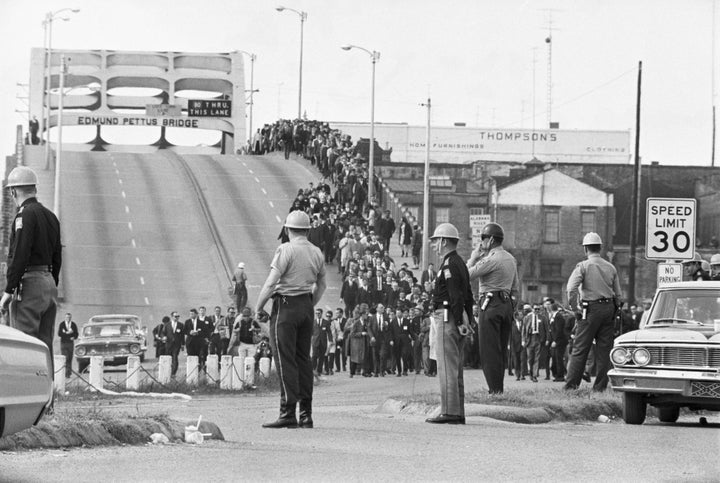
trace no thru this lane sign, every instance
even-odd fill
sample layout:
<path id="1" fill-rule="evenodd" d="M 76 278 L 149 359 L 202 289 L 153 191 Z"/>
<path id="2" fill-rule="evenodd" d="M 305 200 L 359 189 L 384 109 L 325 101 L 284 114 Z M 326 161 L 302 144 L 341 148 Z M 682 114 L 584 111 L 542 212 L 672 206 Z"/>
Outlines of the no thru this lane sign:
<path id="1" fill-rule="evenodd" d="M 647 198 L 646 233 L 646 258 L 652 260 L 688 260 L 694 257 L 695 233 L 696 199 L 666 198 Z"/>

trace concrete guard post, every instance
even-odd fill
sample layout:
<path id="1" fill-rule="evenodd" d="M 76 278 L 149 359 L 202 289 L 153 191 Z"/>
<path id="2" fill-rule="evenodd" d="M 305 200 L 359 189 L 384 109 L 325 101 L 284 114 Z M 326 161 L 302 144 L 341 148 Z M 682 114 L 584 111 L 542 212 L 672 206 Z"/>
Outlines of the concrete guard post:
<path id="1" fill-rule="evenodd" d="M 199 356 L 187 356 L 186 367 L 186 384 L 195 386 L 198 385 L 199 379 Z"/>
<path id="2" fill-rule="evenodd" d="M 243 387 L 244 371 L 244 364 L 242 358 L 238 356 L 233 357 L 232 380 L 232 390 L 241 390 Z"/>
<path id="3" fill-rule="evenodd" d="M 262 357 L 260 360 L 259 365 L 259 369 L 261 374 L 265 377 L 269 377 L 271 369 L 271 359 L 267 357 Z"/>
<path id="4" fill-rule="evenodd" d="M 103 376 L 104 378 L 104 360 L 103 356 L 90 356 L 89 373 L 89 382 L 92 387 L 96 389 L 103 389 L 104 387 Z"/>
<path id="5" fill-rule="evenodd" d="M 207 355 L 206 364 L 206 372 L 207 376 L 206 383 L 209 384 L 217 384 L 219 377 L 218 359 L 218 355 L 214 354 Z"/>
<path id="6" fill-rule="evenodd" d="M 171 379 L 171 373 L 172 357 L 169 355 L 163 355 L 159 357 L 158 376 L 158 382 L 162 384 L 168 384 Z"/>
<path id="7" fill-rule="evenodd" d="M 137 356 L 128 356 L 127 361 L 127 366 L 126 387 L 128 390 L 137 391 L 140 386 L 140 358 Z"/>
<path id="8" fill-rule="evenodd" d="M 232 356 L 228 355 L 221 356 L 220 369 L 220 388 L 223 389 L 228 390 L 232 388 Z"/>
<path id="9" fill-rule="evenodd" d="M 54 355 L 54 365 L 55 369 L 54 378 L 54 388 L 55 392 L 59 393 L 64 394 L 66 385 L 65 370 L 66 359 L 64 355 Z"/>
<path id="10" fill-rule="evenodd" d="M 250 385 L 254 385 L 255 373 L 255 362 L 254 357 L 246 357 L 244 361 L 244 368 L 245 380 L 246 384 Z"/>

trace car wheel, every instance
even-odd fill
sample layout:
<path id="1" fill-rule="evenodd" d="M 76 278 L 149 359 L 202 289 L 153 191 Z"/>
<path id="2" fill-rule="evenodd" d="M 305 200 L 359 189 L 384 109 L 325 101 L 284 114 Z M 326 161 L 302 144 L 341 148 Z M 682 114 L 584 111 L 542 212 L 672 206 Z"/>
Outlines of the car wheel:
<path id="1" fill-rule="evenodd" d="M 85 372 L 89 364 L 89 362 L 90 361 L 86 360 L 77 359 L 78 368 L 78 372 L 81 373 Z"/>
<path id="2" fill-rule="evenodd" d="M 661 406 L 657 408 L 658 412 L 658 419 L 662 422 L 673 423 L 677 421 L 679 417 L 680 407 L 675 405 L 673 406 Z"/>
<path id="3" fill-rule="evenodd" d="M 623 418 L 626 424 L 642 424 L 646 417 L 647 405 L 645 399 L 645 395 L 640 393 L 625 392 L 623 395 Z"/>

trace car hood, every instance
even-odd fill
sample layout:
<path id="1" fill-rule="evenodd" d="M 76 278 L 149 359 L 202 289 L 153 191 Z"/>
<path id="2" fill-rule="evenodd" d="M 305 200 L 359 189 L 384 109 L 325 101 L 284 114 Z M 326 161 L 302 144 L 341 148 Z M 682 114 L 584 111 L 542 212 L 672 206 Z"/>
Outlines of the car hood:
<path id="1" fill-rule="evenodd" d="M 709 342 L 720 343 L 720 334 L 715 334 L 710 337 L 699 331 L 686 329 L 681 327 L 664 327 L 660 328 L 646 328 L 629 332 L 620 336 L 615 339 L 615 343 L 652 343 L 650 342 L 671 343 L 704 343 Z"/>
<path id="2" fill-rule="evenodd" d="M 0 325 L 0 339 L 19 342 L 28 343 L 42 347 L 46 347 L 45 343 L 34 337 L 26 334 L 18 330 L 5 325 Z"/>

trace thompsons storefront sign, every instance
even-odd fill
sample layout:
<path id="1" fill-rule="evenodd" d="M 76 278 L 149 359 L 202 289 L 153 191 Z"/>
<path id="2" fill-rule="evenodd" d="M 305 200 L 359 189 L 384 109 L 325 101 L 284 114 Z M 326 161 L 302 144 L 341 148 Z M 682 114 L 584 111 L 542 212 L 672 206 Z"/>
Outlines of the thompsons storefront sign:
<path id="1" fill-rule="evenodd" d="M 570 162 L 627 163 L 630 159 L 630 131 L 622 131 L 491 129 L 460 127 L 431 127 L 430 159 L 436 162 L 459 163 L 481 160 L 498 161 L 525 161 L 535 157 L 545 162 Z M 393 148 L 391 159 L 395 162 L 424 162 L 426 150 L 426 128 L 422 126 L 410 126 L 402 124 L 375 124 L 375 138 L 383 149 Z M 331 123 L 332 127 L 350 135 L 355 139 L 369 136 L 370 126 L 366 123 Z"/>

